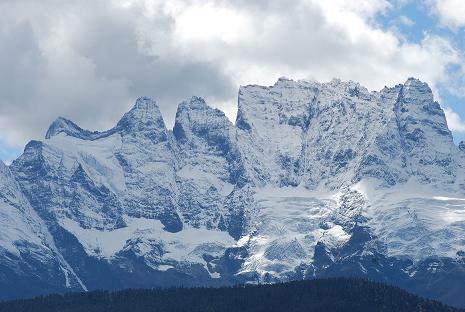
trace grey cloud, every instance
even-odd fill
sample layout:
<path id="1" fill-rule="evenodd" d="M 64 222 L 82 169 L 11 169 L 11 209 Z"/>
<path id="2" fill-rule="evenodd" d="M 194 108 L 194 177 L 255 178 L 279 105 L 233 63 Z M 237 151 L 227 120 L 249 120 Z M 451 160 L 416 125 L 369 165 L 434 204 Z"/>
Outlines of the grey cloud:
<path id="1" fill-rule="evenodd" d="M 112 126 L 138 96 L 147 95 L 154 97 L 160 105 L 166 119 L 171 124 L 178 102 L 193 95 L 200 95 L 212 100 L 225 100 L 235 96 L 236 88 L 229 77 L 225 76 L 214 64 L 166 56 L 157 56 L 156 51 L 148 51 L 141 45 L 136 22 L 143 18 L 141 10 L 116 8 L 107 1 L 61 2 L 43 1 L 41 8 L 31 1 L 0 3 L 10 13 L 0 26 L 0 126 L 0 138 L 24 144 L 30 138 L 42 138 L 49 124 L 58 116 L 65 116 L 90 129 L 104 129 Z M 43 48 L 59 29 L 63 20 L 69 34 L 62 49 Z M 159 33 L 159 39 L 165 39 L 170 35 L 172 19 L 166 17 L 150 25 L 153 33 Z M 48 13 L 44 8 L 51 8 Z"/>
<path id="2" fill-rule="evenodd" d="M 170 44 L 162 41 L 169 39 L 173 20 L 166 16 L 162 16 L 150 24 L 150 32 L 158 35 L 152 38 L 154 45 L 150 47 L 150 54 L 141 52 L 141 44 L 136 36 L 137 30 L 133 21 L 143 14 L 137 10 L 133 10 L 123 17 L 112 12 L 106 12 L 97 16 L 92 16 L 80 33 L 79 40 L 74 48 L 91 61 L 95 66 L 96 75 L 110 79 L 123 79 L 128 81 L 128 90 L 131 95 L 153 95 L 159 103 L 166 119 L 171 123 L 178 102 L 193 95 L 198 95 L 217 100 L 227 100 L 234 96 L 236 88 L 231 80 L 223 74 L 215 64 L 177 58 L 176 55 L 170 56 L 157 54 L 157 45 Z"/>
<path id="3" fill-rule="evenodd" d="M 209 2 L 233 9 L 234 13 L 242 14 L 253 21 L 239 27 L 239 37 L 229 41 L 215 35 L 207 40 L 176 37 L 177 20 L 173 13 L 163 9 L 165 1 L 153 0 L 157 8 L 151 16 L 141 0 L 137 4 L 124 8 L 114 4 L 121 2 L 100 0 L 90 1 L 23 0 L 0 2 L 0 11 L 5 13 L 0 24 L 0 138 L 24 142 L 28 138 L 41 138 L 50 122 L 59 115 L 70 118 L 86 128 L 99 130 L 111 127 L 139 95 L 153 96 L 159 103 L 166 120 L 171 124 L 178 102 L 193 95 L 203 95 L 212 106 L 218 106 L 216 101 L 232 112 L 239 83 L 269 83 L 283 74 L 295 78 L 313 78 L 326 81 L 334 77 L 359 81 L 371 89 L 400 82 L 413 75 L 432 83 L 444 78 L 444 65 L 456 62 L 452 56 L 443 55 L 440 41 L 430 40 L 423 44 L 405 44 L 392 33 L 378 29 L 367 20 L 373 17 L 361 16 L 355 26 L 339 17 L 336 22 L 330 20 L 322 7 L 323 2 L 270 0 L 236 1 L 217 0 Z M 200 0 L 183 0 L 181 9 L 204 3 Z M 199 20 L 210 16 L 198 16 Z"/>
<path id="4" fill-rule="evenodd" d="M 2 48 L 0 50 L 0 67 L 1 71 L 0 80 L 1 91 L 0 95 L 7 104 L 24 102 L 27 98 L 37 94 L 37 82 L 40 78 L 40 73 L 46 64 L 46 60 L 42 56 L 39 49 L 37 40 L 29 23 L 22 22 L 7 31 L 0 31 L 0 40 Z M 0 113 L 6 113 L 12 109 L 11 105 L 0 105 Z"/>

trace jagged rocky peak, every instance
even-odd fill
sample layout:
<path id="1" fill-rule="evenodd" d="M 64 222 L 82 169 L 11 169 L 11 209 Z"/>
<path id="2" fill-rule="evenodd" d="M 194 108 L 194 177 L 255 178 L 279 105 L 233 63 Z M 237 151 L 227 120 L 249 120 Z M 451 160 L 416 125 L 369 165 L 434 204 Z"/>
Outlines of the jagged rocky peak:
<path id="1" fill-rule="evenodd" d="M 222 111 L 215 108 L 210 107 L 202 97 L 194 96 L 190 99 L 185 101 L 179 104 L 176 115 L 176 118 L 181 121 L 184 118 L 188 117 L 191 119 L 204 119 L 210 116 L 215 116 L 222 119 L 227 118 Z"/>
<path id="2" fill-rule="evenodd" d="M 162 115 L 156 102 L 149 97 L 144 96 L 137 99 L 135 104 L 132 109 L 123 116 L 117 124 L 116 128 L 114 129 L 124 135 L 141 136 L 145 136 L 155 142 L 167 141 L 167 129 Z"/>
<path id="3" fill-rule="evenodd" d="M 306 81 L 296 81 L 287 77 L 283 76 L 279 78 L 273 86 L 274 87 L 280 87 L 284 88 L 288 87 L 289 88 L 293 88 L 302 83 L 309 83 Z"/>
<path id="4" fill-rule="evenodd" d="M 24 158 L 34 158 L 40 154 L 42 150 L 43 146 L 43 142 L 35 140 L 32 140 L 27 143 L 25 147 L 22 155 L 15 160 L 14 160 L 12 164 L 14 167 L 15 162 Z"/>
<path id="5" fill-rule="evenodd" d="M 285 78 L 281 78 L 272 86 L 267 87 L 255 85 L 240 86 L 238 100 L 238 111 L 236 120 L 236 124 L 239 129 L 246 130 L 253 128 L 257 130 L 263 126 L 267 127 L 273 124 L 286 124 L 293 126 L 305 127 L 305 120 L 311 111 L 309 107 L 320 91 L 320 84 L 316 82 L 300 81 L 296 81 Z"/>
<path id="6" fill-rule="evenodd" d="M 417 102 L 424 101 L 434 101 L 432 91 L 428 84 L 418 79 L 411 77 L 404 83 L 402 91 L 404 100 L 413 100 Z"/>
<path id="7" fill-rule="evenodd" d="M 129 112 L 125 113 L 121 120 L 119 121 L 118 125 L 127 125 L 140 123 L 147 124 L 155 123 L 160 124 L 164 124 L 163 118 L 158 106 L 154 100 L 149 97 L 144 96 L 137 99 L 135 104 Z"/>
<path id="8" fill-rule="evenodd" d="M 274 85 L 270 86 L 249 85 L 240 87 L 238 102 L 238 112 L 236 120 L 236 125 L 239 129 L 246 130 L 250 130 L 255 124 L 255 131 L 262 126 L 258 123 L 264 123 L 268 125 L 279 123 L 297 127 L 305 130 L 309 125 L 309 120 L 321 111 L 334 106 L 343 106 L 344 98 L 350 97 L 359 98 L 362 100 L 371 101 L 375 97 L 375 92 L 371 92 L 366 88 L 355 82 L 351 81 L 344 82 L 339 79 L 334 79 L 329 82 L 321 83 L 316 81 L 296 80 L 281 77 Z"/>
<path id="9" fill-rule="evenodd" d="M 193 136 L 207 140 L 207 144 L 215 144 L 215 140 L 220 138 L 224 139 L 229 136 L 233 125 L 223 112 L 217 109 L 208 106 L 203 98 L 194 96 L 190 100 L 182 102 L 178 107 L 173 132 L 178 142 L 183 143 L 193 140 Z"/>
<path id="10" fill-rule="evenodd" d="M 192 96 L 191 99 L 181 102 L 178 107 L 178 112 L 181 112 L 187 110 L 200 110 L 211 109 L 203 98 L 198 96 Z"/>
<path id="11" fill-rule="evenodd" d="M 456 167 L 456 162 L 451 155 L 456 148 L 453 142 L 452 134 L 448 127 L 444 112 L 440 106 L 434 99 L 432 91 L 427 84 L 413 78 L 409 78 L 400 91 L 399 98 L 396 104 L 396 116 L 404 150 L 409 159 L 407 163 L 412 175 L 418 176 L 425 181 L 437 181 L 443 183 L 449 183 L 453 182 L 457 172 Z"/>
<path id="12" fill-rule="evenodd" d="M 88 139 L 98 135 L 100 132 L 92 132 L 81 128 L 76 124 L 70 120 L 63 117 L 58 117 L 50 126 L 46 134 L 45 138 L 50 139 L 55 136 L 61 133 L 65 133 L 66 135 L 83 139 Z"/>
<path id="13" fill-rule="evenodd" d="M 340 94 L 344 94 L 352 96 L 364 95 L 368 95 L 371 93 L 368 89 L 357 82 L 349 80 L 350 81 L 342 81 L 341 79 L 335 78 L 328 82 L 322 83 L 312 80 L 295 80 L 284 77 L 280 77 L 277 81 L 273 86 L 269 87 L 261 87 L 271 90 L 275 92 L 280 92 L 284 96 L 288 96 L 294 93 L 295 94 L 297 89 L 319 91 L 326 89 Z M 291 89 L 286 91 L 285 89 Z"/>
<path id="14" fill-rule="evenodd" d="M 123 128 L 129 128 L 142 125 L 149 126 L 156 126 L 165 127 L 162 115 L 160 111 L 158 106 L 154 100 L 148 97 L 141 97 L 136 100 L 135 104 L 131 110 L 124 114 L 117 126 Z"/>
<path id="15" fill-rule="evenodd" d="M 434 96 L 432 91 L 428 84 L 421 81 L 415 78 L 409 78 L 403 86 L 401 87 L 396 105 L 398 117 L 411 120 L 418 119 L 419 123 L 414 123 L 415 125 L 432 126 L 436 130 L 438 134 L 445 135 L 452 139 L 451 133 L 448 128 L 444 112 L 440 106 L 439 103 L 434 100 Z"/>

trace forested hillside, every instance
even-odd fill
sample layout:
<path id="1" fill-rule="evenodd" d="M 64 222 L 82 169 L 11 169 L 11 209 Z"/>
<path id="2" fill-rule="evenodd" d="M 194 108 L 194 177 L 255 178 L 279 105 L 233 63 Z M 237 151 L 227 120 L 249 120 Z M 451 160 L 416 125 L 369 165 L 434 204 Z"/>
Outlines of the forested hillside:
<path id="1" fill-rule="evenodd" d="M 222 288 L 190 288 L 152 289 L 126 290 L 114 292 L 104 291 L 96 291 L 85 293 L 73 293 L 62 295 L 54 295 L 25 300 L 19 300 L 0 303 L 0 312 L 47 312 L 51 311 L 70 312 L 154 312 L 158 311 L 169 312 L 197 312 L 220 311 L 224 312 L 249 311 L 275 311 L 300 312 L 323 311 L 327 312 L 336 311 L 341 312 L 372 311 L 394 311 L 401 312 L 426 311 L 430 312 L 443 311 L 462 311 L 451 307 L 448 307 L 436 301 L 427 300 L 407 292 L 398 288 L 364 280 L 336 278 L 267 285 L 226 287 Z"/>

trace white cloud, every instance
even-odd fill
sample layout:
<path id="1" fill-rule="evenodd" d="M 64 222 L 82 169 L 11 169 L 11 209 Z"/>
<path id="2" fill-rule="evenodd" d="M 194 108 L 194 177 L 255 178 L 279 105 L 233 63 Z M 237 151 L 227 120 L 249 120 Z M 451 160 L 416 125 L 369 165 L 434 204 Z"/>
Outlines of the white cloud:
<path id="1" fill-rule="evenodd" d="M 442 24 L 451 28 L 456 29 L 465 26 L 465 6 L 463 0 L 435 0 L 434 3 L 436 12 L 439 16 L 440 20 Z"/>
<path id="2" fill-rule="evenodd" d="M 415 25 L 415 22 L 411 19 L 406 16 L 403 15 L 399 17 L 399 23 L 405 26 L 406 26 L 410 27 Z"/>
<path id="3" fill-rule="evenodd" d="M 404 81 L 407 77 L 415 76 L 433 85 L 447 81 L 447 68 L 452 64 L 462 66 L 463 61 L 460 55 L 445 38 L 426 34 L 424 40 L 417 45 L 400 40 L 396 33 L 378 28 L 372 21 L 376 15 L 390 9 L 389 1 L 321 1 L 301 0 L 283 8 L 280 1 L 273 1 L 257 8 L 252 5 L 239 5 L 235 6 L 223 1 L 210 1 L 205 4 L 198 1 L 187 1 L 169 13 L 175 24 L 174 41 L 179 50 L 193 58 L 217 64 L 239 84 L 257 83 L 270 84 L 282 75 L 295 78 L 314 78 L 320 80 L 329 80 L 334 77 L 359 81 L 372 89 L 377 89 Z M 218 12 L 220 18 L 212 17 L 213 11 Z"/>
<path id="4" fill-rule="evenodd" d="M 455 112 L 451 109 L 447 107 L 444 110 L 446 117 L 448 125 L 451 131 L 457 133 L 465 133 L 465 121 L 461 119 L 461 117 Z"/>
<path id="5" fill-rule="evenodd" d="M 252 26 L 251 20 L 250 16 L 224 6 L 217 5 L 212 2 L 208 2 L 194 6 L 186 7 L 186 9 L 175 12 L 176 16 L 175 21 L 175 33 L 172 35 L 182 42 L 187 43 L 191 41 L 198 41 L 207 43 L 211 41 L 219 40 L 227 44 L 233 44 L 239 42 L 247 29 Z"/>

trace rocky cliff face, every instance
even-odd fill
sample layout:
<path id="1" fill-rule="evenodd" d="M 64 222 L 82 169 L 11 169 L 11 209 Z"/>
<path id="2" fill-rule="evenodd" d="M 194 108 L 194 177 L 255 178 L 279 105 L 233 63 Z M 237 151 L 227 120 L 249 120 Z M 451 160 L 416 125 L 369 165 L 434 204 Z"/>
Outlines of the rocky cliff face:
<path id="1" fill-rule="evenodd" d="M 372 93 L 357 83 L 334 80 L 328 83 L 297 81 L 282 78 L 269 87 L 251 85 L 240 88 L 236 123 L 231 123 L 221 111 L 209 107 L 202 98 L 194 97 L 179 105 L 173 130 L 167 129 L 156 103 L 147 97 L 139 98 L 134 106 L 112 129 L 102 132 L 85 131 L 69 120 L 58 118 L 50 127 L 43 141 L 30 141 L 21 156 L 8 167 L 0 164 L 1 244 L 0 290 L 8 289 L 12 283 L 33 278 L 38 283 L 2 293 L 4 297 L 16 297 L 53 291 L 182 285 L 217 285 L 241 282 L 258 283 L 341 275 L 358 276 L 390 282 L 425 295 L 464 305 L 457 294 L 465 282 L 465 221 L 464 152 L 454 144 L 442 110 L 427 85 L 411 78 L 404 84 Z"/>
<path id="2" fill-rule="evenodd" d="M 45 222 L 33 209 L 21 191 L 18 184 L 7 167 L 0 160 L 0 223 L 1 227 L 0 238 L 0 257 L 1 286 L 3 297 L 12 297 L 20 295 L 29 296 L 36 294 L 36 289 L 42 289 L 47 292 L 60 291 L 65 287 L 86 289 L 73 269 L 63 257 L 55 244 L 54 239 L 49 231 Z"/>

